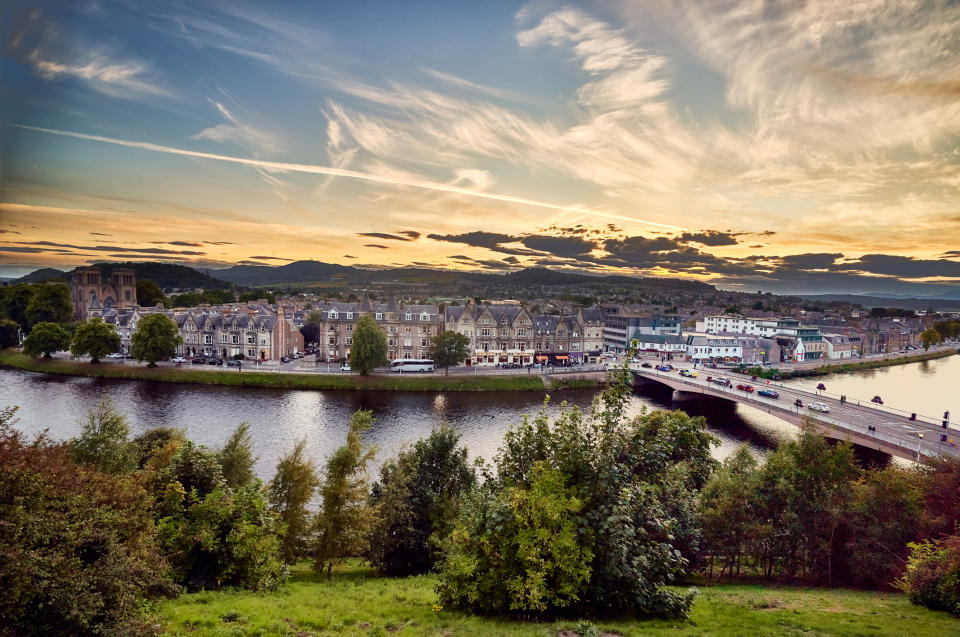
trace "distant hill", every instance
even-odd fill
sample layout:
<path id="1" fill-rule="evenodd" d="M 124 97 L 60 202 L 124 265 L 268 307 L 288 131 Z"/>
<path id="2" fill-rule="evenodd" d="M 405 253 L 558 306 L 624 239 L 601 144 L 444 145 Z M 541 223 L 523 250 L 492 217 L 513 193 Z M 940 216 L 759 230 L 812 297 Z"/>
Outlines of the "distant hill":
<path id="1" fill-rule="evenodd" d="M 9 284 L 26 283 L 33 283 L 54 280 L 72 280 L 72 274 L 67 272 L 51 268 L 42 268 L 17 279 L 11 280 Z"/>
<path id="2" fill-rule="evenodd" d="M 656 287 L 691 290 L 712 290 L 714 286 L 701 282 L 687 279 L 669 278 L 637 277 L 621 275 L 589 275 L 572 272 L 551 270 L 544 268 L 535 268 L 531 267 L 504 275 L 480 274 L 473 274 L 470 278 L 500 277 L 505 283 L 517 285 L 594 285 L 598 284 L 631 285 L 641 284 L 647 287 Z"/>
<path id="3" fill-rule="evenodd" d="M 128 268 L 134 270 L 137 280 L 148 279 L 165 289 L 191 289 L 195 288 L 214 289 L 223 289 L 232 287 L 230 283 L 190 267 L 176 264 L 153 262 L 128 262 L 124 263 L 99 263 L 94 265 L 101 270 L 104 279 L 109 278 L 111 271 L 117 268 Z M 65 272 L 49 268 L 43 268 L 10 282 L 11 284 L 26 283 L 58 279 L 65 279 L 68 283 L 72 283 L 75 270 Z"/>
<path id="4" fill-rule="evenodd" d="M 287 284 L 320 281 L 352 271 L 356 272 L 357 268 L 313 261 L 299 261 L 281 266 L 262 266 L 240 265 L 218 270 L 207 270 L 218 278 L 236 284 L 251 285 Z"/>
<path id="5" fill-rule="evenodd" d="M 840 302 L 860 305 L 867 308 L 878 307 L 891 307 L 915 310 L 923 310 L 932 307 L 936 310 L 951 310 L 960 309 L 960 300 L 949 298 L 906 298 L 871 296 L 848 294 L 824 294 L 820 295 L 797 295 L 804 299 L 827 302 Z"/>

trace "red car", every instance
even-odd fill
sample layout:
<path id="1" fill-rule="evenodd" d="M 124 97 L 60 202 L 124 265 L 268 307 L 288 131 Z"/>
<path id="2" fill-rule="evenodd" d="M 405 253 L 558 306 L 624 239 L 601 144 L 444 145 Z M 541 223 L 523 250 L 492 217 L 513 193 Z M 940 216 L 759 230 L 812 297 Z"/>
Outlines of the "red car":
<path id="1" fill-rule="evenodd" d="M 754 392 L 754 387 L 751 385 L 744 384 L 740 384 L 736 386 L 736 390 L 744 391 L 748 393 L 750 393 Z"/>

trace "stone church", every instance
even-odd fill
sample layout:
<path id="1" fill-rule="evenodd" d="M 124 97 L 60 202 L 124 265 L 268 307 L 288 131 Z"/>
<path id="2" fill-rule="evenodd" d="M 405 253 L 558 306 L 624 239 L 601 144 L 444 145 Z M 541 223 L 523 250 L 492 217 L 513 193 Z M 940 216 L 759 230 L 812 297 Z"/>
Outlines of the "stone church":
<path id="1" fill-rule="evenodd" d="M 100 268 L 90 267 L 78 267 L 74 273 L 73 290 L 74 320 L 86 320 L 92 317 L 101 316 L 104 310 L 112 308 L 121 309 L 137 306 L 135 273 L 133 269 L 119 268 L 111 270 L 109 280 L 102 279 Z"/>

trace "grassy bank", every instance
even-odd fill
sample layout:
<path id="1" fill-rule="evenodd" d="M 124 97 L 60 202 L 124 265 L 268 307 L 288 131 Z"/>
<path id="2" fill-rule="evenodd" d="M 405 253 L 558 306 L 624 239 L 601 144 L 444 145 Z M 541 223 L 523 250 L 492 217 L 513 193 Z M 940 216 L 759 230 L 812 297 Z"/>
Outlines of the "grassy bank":
<path id="1" fill-rule="evenodd" d="M 161 367 L 151 369 L 140 365 L 118 365 L 110 363 L 92 364 L 85 362 L 54 359 L 48 360 L 31 358 L 14 349 L 0 350 L 0 365 L 33 372 L 114 379 L 145 380 L 164 382 L 291 389 L 352 390 L 360 389 L 406 391 L 488 391 L 545 390 L 544 383 L 539 375 L 510 375 L 494 376 L 472 375 L 379 375 L 364 377 L 352 374 L 334 375 L 239 371 L 231 369 L 220 370 Z"/>
<path id="2" fill-rule="evenodd" d="M 894 366 L 942 358 L 957 354 L 956 350 L 948 350 L 935 352 L 927 352 L 890 359 L 886 359 L 845 363 L 833 363 L 810 369 L 803 369 L 791 371 L 781 371 L 775 368 L 767 369 L 756 367 L 748 368 L 748 373 L 762 378 L 771 379 L 778 374 L 783 379 L 826 376 L 836 374 L 849 373 Z"/>
<path id="3" fill-rule="evenodd" d="M 551 637 L 576 626 L 576 619 L 547 622 L 515 622 L 491 618 L 481 618 L 437 607 L 434 575 L 400 579 L 375 577 L 370 570 L 353 561 L 336 572 L 332 581 L 311 572 L 304 563 L 296 567 L 289 582 L 275 593 L 252 593 L 239 591 L 205 592 L 184 595 L 159 606 L 163 626 L 168 636 L 261 635 L 317 636 L 322 635 L 538 636 Z M 713 635 L 717 636 L 766 635 L 817 635 L 934 636 L 959 634 L 960 620 L 910 604 L 904 595 L 829 589 L 813 589 L 743 585 L 723 585 L 701 588 L 688 620 L 624 620 L 595 622 L 599 631 L 626 636 L 653 635 Z"/>

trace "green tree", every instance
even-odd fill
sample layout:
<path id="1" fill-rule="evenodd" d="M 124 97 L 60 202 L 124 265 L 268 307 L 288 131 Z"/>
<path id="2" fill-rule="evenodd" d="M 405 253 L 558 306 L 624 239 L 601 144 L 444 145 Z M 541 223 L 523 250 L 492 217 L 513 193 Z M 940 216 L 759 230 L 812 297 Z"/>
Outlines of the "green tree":
<path id="1" fill-rule="evenodd" d="M 325 567 L 329 580 L 333 565 L 348 556 L 357 556 L 363 554 L 367 546 L 367 538 L 374 519 L 374 510 L 368 501 L 368 481 L 366 475 L 366 466 L 375 454 L 375 449 L 365 446 L 362 434 L 369 429 L 373 421 L 372 411 L 360 410 L 352 414 L 346 444 L 336 450 L 327 462 L 320 490 L 322 505 L 315 522 L 316 541 L 314 549 L 314 568 L 322 572 Z"/>
<path id="2" fill-rule="evenodd" d="M 386 336 L 370 315 L 364 315 L 359 318 L 353 332 L 352 343 L 350 351 L 350 367 L 362 375 L 367 375 L 376 367 L 386 365 L 388 361 L 387 356 L 387 341 Z"/>
<path id="3" fill-rule="evenodd" d="M 101 318 L 95 317 L 77 326 L 70 346 L 71 354 L 75 357 L 89 355 L 93 364 L 99 363 L 101 358 L 112 352 L 120 351 L 121 343 L 120 336 L 112 326 L 103 322 Z"/>
<path id="4" fill-rule="evenodd" d="M 935 345 L 941 342 L 941 334 L 935 329 L 931 328 L 923 331 L 920 335 L 921 343 L 925 350 L 927 350 L 933 345 Z"/>
<path id="5" fill-rule="evenodd" d="M 4 288 L 0 288 L 0 316 L 12 320 L 18 324 L 23 331 L 28 331 L 29 325 L 26 316 L 26 310 L 31 298 L 33 295 L 33 286 L 26 284 L 18 284 Z"/>
<path id="6" fill-rule="evenodd" d="M 137 301 L 140 306 L 147 307 L 154 306 L 158 303 L 164 303 L 168 301 L 162 289 L 155 283 L 148 279 L 138 279 L 136 283 L 136 295 Z"/>
<path id="7" fill-rule="evenodd" d="M 417 441 L 412 449 L 403 451 L 383 464 L 379 481 L 373 484 L 370 501 L 378 508 L 379 514 L 371 535 L 368 556 L 372 564 L 379 572 L 393 576 L 426 573 L 439 562 L 439 544 L 452 528 L 461 499 L 474 486 L 476 479 L 475 470 L 468 464 L 466 448 L 459 445 L 460 436 L 451 426 L 444 424 L 426 438 Z"/>
<path id="8" fill-rule="evenodd" d="M 217 453 L 218 460 L 221 466 L 225 482 L 231 488 L 235 490 L 253 482 L 255 477 L 254 468 L 257 460 L 252 451 L 252 438 L 250 432 L 250 425 L 246 422 L 242 422 L 234 431 L 223 446 Z"/>
<path id="9" fill-rule="evenodd" d="M 32 326 L 42 322 L 64 323 L 71 320 L 73 313 L 73 306 L 69 289 L 64 283 L 38 283 L 33 285 L 33 292 L 27 305 L 25 314 L 28 323 Z"/>
<path id="10" fill-rule="evenodd" d="M 719 579 L 726 573 L 739 574 L 743 557 L 752 553 L 758 531 L 758 524 L 755 514 L 755 498 L 758 466 L 756 461 L 744 445 L 725 460 L 722 467 L 714 473 L 702 491 L 699 504 L 702 518 L 705 550 L 710 556 L 711 574 L 715 561 L 720 558 L 719 570 L 715 575 Z"/>
<path id="11" fill-rule="evenodd" d="M 130 428 L 125 417 L 117 411 L 108 397 L 103 397 L 95 408 L 89 411 L 86 419 L 81 422 L 81 434 L 70 443 L 71 456 L 79 464 L 94 467 L 105 473 L 130 473 L 138 467 L 137 449 L 128 439 Z"/>
<path id="12" fill-rule="evenodd" d="M 50 358 L 52 353 L 65 350 L 70 346 L 70 334 L 56 323 L 42 322 L 33 326 L 29 335 L 23 340 L 23 351 L 27 356 Z"/>
<path id="13" fill-rule="evenodd" d="M 156 367 L 156 361 L 168 359 L 176 353 L 176 348 L 182 341 L 176 323 L 165 315 L 157 313 L 148 315 L 140 319 L 136 330 L 131 339 L 131 353 L 139 361 L 147 361 L 149 367 Z"/>
<path id="14" fill-rule="evenodd" d="M 469 337 L 454 331 L 447 330 L 432 338 L 429 354 L 436 367 L 444 368 L 448 375 L 450 366 L 456 366 L 465 360 L 469 355 Z"/>
<path id="15" fill-rule="evenodd" d="M 20 341 L 19 339 L 20 331 L 19 325 L 15 321 L 8 319 L 2 319 L 0 322 L 0 348 L 13 347 L 19 345 Z"/>
<path id="16" fill-rule="evenodd" d="M 302 438 L 296 443 L 291 451 L 278 462 L 276 472 L 268 488 L 268 500 L 272 510 L 278 514 L 283 525 L 281 541 L 281 551 L 286 563 L 292 564 L 307 554 L 309 546 L 309 534 L 310 530 L 308 506 L 319 484 L 316 467 L 305 455 L 306 438 Z"/>

